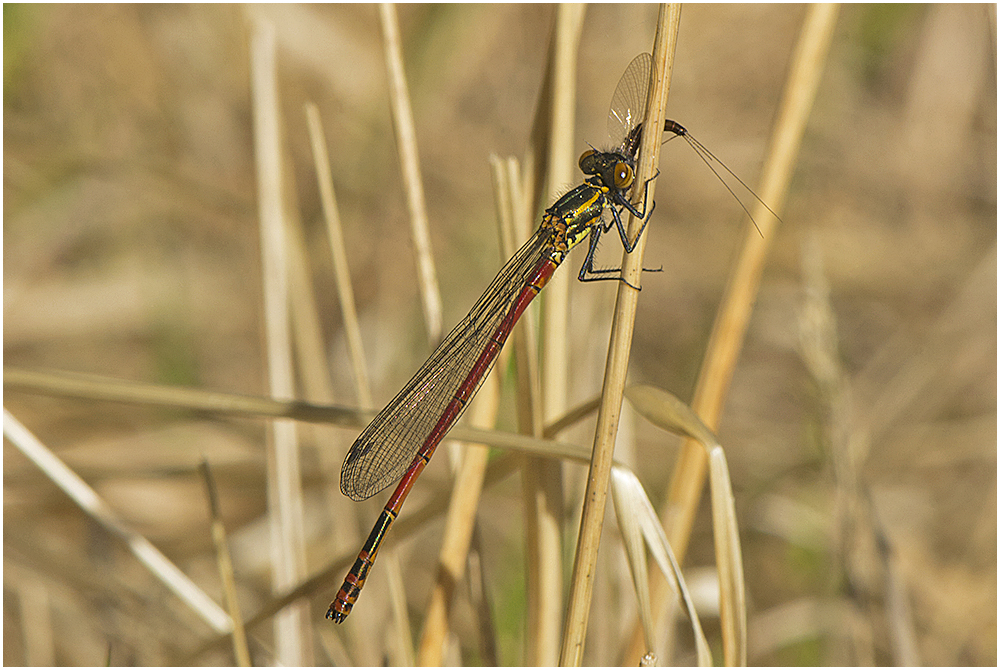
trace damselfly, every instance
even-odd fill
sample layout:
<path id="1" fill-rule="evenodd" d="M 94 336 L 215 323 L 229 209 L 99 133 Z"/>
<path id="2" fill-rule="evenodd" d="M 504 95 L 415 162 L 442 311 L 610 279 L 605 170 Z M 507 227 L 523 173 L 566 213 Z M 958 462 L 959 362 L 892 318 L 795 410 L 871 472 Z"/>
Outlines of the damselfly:
<path id="1" fill-rule="evenodd" d="M 571 248 L 590 235 L 589 249 L 578 276 L 581 281 L 614 280 L 624 281 L 619 270 L 594 269 L 594 257 L 601 235 L 616 227 L 626 252 L 632 252 L 655 206 L 646 204 L 649 180 L 643 186 L 641 209 L 631 202 L 626 192 L 633 184 L 636 155 L 641 137 L 651 62 L 650 54 L 641 54 L 629 65 L 615 89 L 608 124 L 617 149 L 606 152 L 589 149 L 579 160 L 580 169 L 589 177 L 546 210 L 537 231 L 510 259 L 464 319 L 450 333 L 397 396 L 377 415 L 351 447 L 341 472 L 341 491 L 355 501 L 366 500 L 402 477 L 325 616 L 339 623 L 348 616 L 362 589 L 383 540 L 414 483 L 439 444 L 462 413 L 491 368 L 519 317 L 544 287 Z M 625 210 L 643 221 L 635 242 L 629 239 L 620 216 Z M 667 121 L 665 130 L 686 138 L 705 160 L 707 151 L 677 122 Z M 604 221 L 603 211 L 610 210 L 611 221 Z"/>

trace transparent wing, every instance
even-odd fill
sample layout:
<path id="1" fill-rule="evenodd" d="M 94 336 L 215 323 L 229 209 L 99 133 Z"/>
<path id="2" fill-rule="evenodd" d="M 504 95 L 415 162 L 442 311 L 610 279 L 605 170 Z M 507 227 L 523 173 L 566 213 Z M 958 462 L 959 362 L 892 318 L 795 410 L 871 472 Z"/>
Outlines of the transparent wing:
<path id="1" fill-rule="evenodd" d="M 399 393 L 376 417 L 358 438 L 348 453 L 341 472 L 341 491 L 356 502 L 369 498 L 399 479 L 409 466 L 459 388 L 465 383 L 474 383 L 473 394 L 488 373 L 489 367 L 478 379 L 468 380 L 470 373 L 480 355 L 523 289 L 525 280 L 543 259 L 542 252 L 547 243 L 549 231 L 540 228 L 507 263 L 469 313 L 451 332 Z"/>
<path id="2" fill-rule="evenodd" d="M 628 66 L 617 84 L 612 100 L 608 120 L 608 133 L 614 147 L 622 147 L 631 132 L 644 118 L 646 107 L 652 58 L 648 52 L 637 56 Z"/>

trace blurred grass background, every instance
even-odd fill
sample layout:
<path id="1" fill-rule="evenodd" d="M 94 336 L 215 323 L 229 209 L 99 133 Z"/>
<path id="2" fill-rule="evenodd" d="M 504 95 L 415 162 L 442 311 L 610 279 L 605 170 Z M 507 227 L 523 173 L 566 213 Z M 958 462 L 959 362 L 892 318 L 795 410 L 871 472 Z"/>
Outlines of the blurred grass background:
<path id="1" fill-rule="evenodd" d="M 854 663 L 834 613 L 846 602 L 865 614 L 879 664 L 893 659 L 878 574 L 859 577 L 851 562 L 864 551 L 834 509 L 840 487 L 824 391 L 802 359 L 803 249 L 817 249 L 829 288 L 839 359 L 854 410 L 843 427 L 862 445 L 856 473 L 904 583 L 922 664 L 996 665 L 996 18 L 987 6 L 845 6 L 719 433 L 732 469 L 747 571 L 752 664 Z M 376 11 L 372 6 L 45 6 L 4 5 L 4 364 L 104 374 L 120 378 L 264 395 L 258 234 L 248 67 L 249 19 L 263 15 L 275 22 L 287 147 L 340 404 L 354 404 L 302 106 L 315 100 L 323 116 L 377 403 L 388 401 L 428 353 L 415 285 Z M 554 8 L 534 5 L 406 5 L 399 12 L 447 328 L 461 318 L 500 266 L 488 155 L 523 155 L 543 73 Z M 246 614 L 268 593 L 262 422 L 218 420 L 165 410 L 6 393 L 4 405 L 213 596 L 219 593 L 198 463 L 204 454 L 215 468 Z M 6 441 L 4 453 L 4 663 L 170 664 L 207 632 Z M 646 258 L 664 274 L 645 276 L 636 325 L 631 375 L 688 399 L 739 237 L 740 208 L 687 146 L 675 141 L 665 147 Z M 750 185 L 756 180 L 802 16 L 802 6 L 685 6 L 668 111 Z M 652 40 L 656 6 L 589 6 L 579 56 L 578 150 L 606 143 L 606 110 L 619 74 Z M 500 663 L 519 663 L 517 486 L 509 483 L 486 495 L 481 513 L 487 574 L 501 639 Z M 573 404 L 599 393 L 614 286 L 573 287 Z M 304 450 L 313 569 L 345 549 L 332 532 L 326 499 L 337 495 L 339 463 L 356 433 L 339 429 Z M 619 545 L 601 548 L 624 582 L 605 587 L 615 618 L 593 618 L 588 663 L 614 663 L 634 608 Z M 635 420 L 636 468 L 653 500 L 661 500 L 678 442 Z M 433 527 L 402 546 L 412 610 L 421 611 L 440 533 Z M 693 539 L 688 566 L 712 564 L 712 541 L 707 512 Z M 446 464 L 435 461 L 413 495 L 427 497 L 447 487 Z M 476 663 L 475 639 L 455 616 L 463 663 Z M 321 637 L 332 635 L 321 617 L 338 583 L 311 599 Z M 567 440 L 589 445 L 593 419 Z M 361 605 L 379 599 L 377 567 Z M 374 508 L 360 506 L 360 534 L 375 518 Z M 574 273 L 583 255 L 567 260 Z"/>

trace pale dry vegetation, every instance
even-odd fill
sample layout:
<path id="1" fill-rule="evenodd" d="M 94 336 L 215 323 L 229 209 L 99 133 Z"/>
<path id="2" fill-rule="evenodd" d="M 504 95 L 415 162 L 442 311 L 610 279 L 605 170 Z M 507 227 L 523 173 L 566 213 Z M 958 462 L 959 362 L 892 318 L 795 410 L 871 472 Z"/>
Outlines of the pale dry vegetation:
<path id="1" fill-rule="evenodd" d="M 996 10 L 983 6 L 870 6 L 843 8 L 718 432 L 731 469 L 745 565 L 750 664 L 996 664 Z M 357 406 L 302 105 L 315 101 L 325 129 L 376 406 L 388 401 L 430 351 L 419 307 L 376 8 L 368 6 L 4 6 L 4 365 L 261 396 L 268 396 L 249 61 L 252 21 L 265 16 L 275 23 L 283 132 L 331 383 L 328 397 L 302 392 L 307 400 Z M 4 406 L 88 483 L 129 526 L 146 537 L 219 603 L 223 602 L 200 463 L 211 464 L 231 548 L 240 607 L 248 619 L 270 598 L 264 420 L 41 394 L 5 386 Z M 524 155 L 544 68 L 554 9 L 534 5 L 407 6 L 398 9 L 446 327 L 460 319 L 500 266 L 489 155 Z M 213 632 L 6 440 L 4 444 L 4 663 L 48 665 L 233 663 L 230 647 L 190 657 Z M 664 272 L 643 276 L 629 378 L 690 397 L 716 309 L 741 238 L 741 209 L 687 146 L 677 140 L 663 147 L 645 263 Z M 748 183 L 756 184 L 804 10 L 785 6 L 685 6 L 668 111 Z M 448 664 L 522 663 L 524 629 L 523 541 L 518 477 L 486 489 L 479 511 L 471 584 L 456 589 Z M 382 502 L 354 505 L 339 494 L 339 467 L 357 428 L 301 429 L 308 575 L 356 552 Z M 620 72 L 652 42 L 656 7 L 589 6 L 579 53 L 576 152 L 605 143 L 605 113 Z M 342 569 L 307 595 L 316 664 L 402 662 L 388 601 L 388 567 L 379 562 L 351 619 L 339 629 L 322 617 L 342 578 Z M 637 608 L 613 515 L 609 508 L 584 662 L 595 665 L 623 663 Z M 572 286 L 570 406 L 600 393 L 614 286 Z M 618 457 L 631 464 L 655 504 L 663 501 L 680 442 L 634 415 L 626 416 Z M 386 540 L 400 559 L 415 638 L 433 577 L 442 523 Z M 691 582 L 708 590 L 701 621 L 711 642 L 720 639 L 708 568 L 715 561 L 706 494 L 685 561 Z M 449 491 L 448 457 L 440 454 L 422 477 L 400 519 Z M 566 464 L 564 550 L 568 578 L 585 468 Z M 274 662 L 271 625 L 249 630 L 254 663 Z M 671 663 L 695 662 L 687 627 L 678 622 Z M 515 431 L 512 382 L 501 399 L 499 429 Z M 559 437 L 590 448 L 593 417 Z M 603 247 L 605 266 L 618 261 L 610 235 Z M 488 633 L 481 624 L 482 601 L 493 616 Z M 582 253 L 559 271 L 575 275 Z"/>

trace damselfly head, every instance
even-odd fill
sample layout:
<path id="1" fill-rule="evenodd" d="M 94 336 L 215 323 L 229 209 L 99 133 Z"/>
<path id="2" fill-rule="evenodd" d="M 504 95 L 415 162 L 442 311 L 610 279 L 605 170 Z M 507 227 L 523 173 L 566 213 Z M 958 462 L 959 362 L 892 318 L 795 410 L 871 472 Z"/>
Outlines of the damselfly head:
<path id="1" fill-rule="evenodd" d="M 589 151 L 581 157 L 580 167 L 586 174 L 599 175 L 606 187 L 623 190 L 632 184 L 635 176 L 621 171 L 622 181 L 618 181 L 619 174 L 596 157 L 614 156 L 628 166 L 630 172 L 634 169 L 643 131 L 649 80 L 652 66 L 652 56 L 646 52 L 633 59 L 620 79 L 613 96 L 608 118 L 608 133 L 617 149 L 610 152 Z M 681 136 L 708 166 L 745 211 L 759 232 L 760 228 L 748 209 L 716 168 L 717 164 L 735 180 L 773 215 L 780 220 L 771 208 L 727 166 L 691 135 L 683 125 L 671 120 L 665 120 L 663 131 L 674 134 L 665 141 Z"/>
<path id="2" fill-rule="evenodd" d="M 632 185 L 634 178 L 634 170 L 626 157 L 616 152 L 602 152 L 591 149 L 582 154 L 579 161 L 579 167 L 585 174 L 598 176 L 606 187 L 623 191 Z"/>

